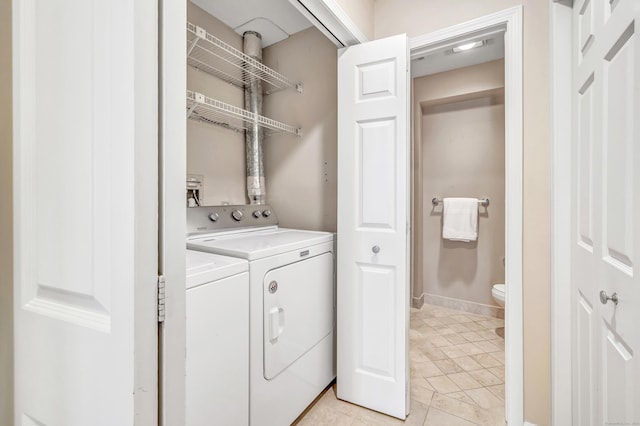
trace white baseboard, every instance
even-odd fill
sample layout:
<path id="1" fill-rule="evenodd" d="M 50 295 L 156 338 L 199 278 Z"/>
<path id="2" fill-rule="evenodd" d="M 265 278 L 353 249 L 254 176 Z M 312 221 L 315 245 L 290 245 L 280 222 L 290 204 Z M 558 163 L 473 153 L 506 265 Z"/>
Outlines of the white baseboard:
<path id="1" fill-rule="evenodd" d="M 421 308 L 424 303 L 445 307 L 451 309 L 498 318 L 504 318 L 504 308 L 496 306 L 489 305 L 463 300 L 425 293 L 424 292 L 421 296 L 412 298 L 412 306 L 417 309 Z"/>

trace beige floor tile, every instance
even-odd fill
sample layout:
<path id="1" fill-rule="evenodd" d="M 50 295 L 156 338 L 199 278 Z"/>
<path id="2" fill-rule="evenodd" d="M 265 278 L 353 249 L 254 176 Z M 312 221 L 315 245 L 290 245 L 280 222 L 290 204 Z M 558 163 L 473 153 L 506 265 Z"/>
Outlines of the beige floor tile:
<path id="1" fill-rule="evenodd" d="M 496 367 L 502 365 L 498 360 L 491 356 L 487 354 L 479 354 L 475 355 L 471 355 L 472 358 L 485 368 L 489 368 Z"/>
<path id="2" fill-rule="evenodd" d="M 500 367 L 495 367 L 487 369 L 490 372 L 503 381 L 504 381 L 505 377 L 505 375 L 504 366 L 498 366 Z"/>
<path id="3" fill-rule="evenodd" d="M 445 346 L 450 346 L 451 344 L 452 343 L 443 336 L 437 335 L 435 336 L 431 336 L 427 341 L 433 345 L 433 347 L 437 347 L 437 348 Z"/>
<path id="4" fill-rule="evenodd" d="M 433 363 L 445 374 L 450 374 L 454 373 L 463 372 L 464 370 L 457 364 L 451 359 L 446 359 L 442 360 L 437 360 Z"/>
<path id="5" fill-rule="evenodd" d="M 429 405 L 434 394 L 434 391 L 425 387 L 417 385 L 415 387 L 412 383 L 410 395 L 411 399 L 419 402 L 427 406 Z"/>
<path id="6" fill-rule="evenodd" d="M 489 353 L 492 352 L 502 351 L 503 350 L 491 341 L 481 341 L 483 342 L 478 342 L 474 343 L 477 347 L 485 352 Z"/>
<path id="7" fill-rule="evenodd" d="M 434 377 L 431 377 L 427 379 L 431 385 L 432 385 L 436 392 L 435 397 L 438 393 L 445 394 L 453 392 L 457 392 L 461 390 L 457 385 L 446 376 L 438 376 Z"/>
<path id="8" fill-rule="evenodd" d="M 448 337 L 459 332 L 456 331 L 449 327 L 456 324 L 450 324 L 438 329 L 438 333 L 439 335 Z"/>
<path id="9" fill-rule="evenodd" d="M 463 356 L 465 357 L 454 358 L 453 360 L 462 368 L 466 371 L 470 371 L 482 369 L 483 367 L 475 360 L 469 356 Z"/>
<path id="10" fill-rule="evenodd" d="M 464 333 L 460 333 L 460 335 L 468 341 L 471 342 L 477 342 L 487 340 L 487 339 L 483 337 L 479 334 L 481 332 L 472 331 Z"/>
<path id="11" fill-rule="evenodd" d="M 449 358 L 448 357 L 448 356 L 442 349 L 436 348 L 430 348 L 423 351 L 423 353 L 432 361 L 440 360 Z"/>
<path id="12" fill-rule="evenodd" d="M 481 354 L 485 352 L 473 343 L 466 343 L 464 344 L 457 345 L 457 348 L 464 352 L 467 355 L 472 355 Z"/>
<path id="13" fill-rule="evenodd" d="M 468 322 L 470 323 L 465 323 L 465 324 L 469 331 L 481 331 L 486 330 L 486 328 L 476 322 Z"/>
<path id="14" fill-rule="evenodd" d="M 445 324 L 441 322 L 439 318 L 427 318 L 423 320 L 425 324 L 426 324 L 432 327 L 441 326 L 442 326 Z"/>
<path id="15" fill-rule="evenodd" d="M 475 424 L 453 415 L 432 407 L 430 407 L 427 413 L 425 421 L 423 426 L 471 426 L 475 425 Z"/>
<path id="16" fill-rule="evenodd" d="M 447 394 L 447 397 L 448 396 L 469 404 L 476 405 L 474 401 L 463 391 L 459 391 L 461 392 L 456 392 Z"/>
<path id="17" fill-rule="evenodd" d="M 421 363 L 415 363 L 411 368 L 415 371 L 416 375 L 426 378 L 443 375 L 444 373 L 432 362 L 423 362 Z"/>
<path id="18" fill-rule="evenodd" d="M 497 360 L 503 365 L 504 365 L 505 359 L 505 355 L 504 351 L 498 351 L 489 353 L 488 354 Z"/>
<path id="19" fill-rule="evenodd" d="M 443 347 L 442 346 L 441 351 L 445 353 L 447 357 L 452 358 L 456 358 L 464 356 L 468 355 L 466 354 L 468 353 L 464 352 L 458 347 L 460 345 L 455 345 L 453 346 Z"/>
<path id="20" fill-rule="evenodd" d="M 503 401 L 504 401 L 505 397 L 505 385 L 503 384 L 498 384 L 500 385 L 491 386 L 487 386 L 486 389 L 499 399 Z"/>
<path id="21" fill-rule="evenodd" d="M 444 336 L 450 343 L 450 344 L 454 345 L 467 343 L 467 340 L 459 334 L 455 333 L 457 334 L 452 334 Z"/>
<path id="22" fill-rule="evenodd" d="M 424 377 L 418 377 L 414 378 L 411 378 L 410 382 L 412 389 L 414 386 L 418 386 L 434 391 L 433 387 L 430 384 Z"/>
<path id="23" fill-rule="evenodd" d="M 504 401 L 497 397 L 492 393 L 485 388 L 478 388 L 476 389 L 465 390 L 465 392 L 470 398 L 474 400 L 479 407 L 486 409 L 500 407 L 504 406 Z"/>
<path id="24" fill-rule="evenodd" d="M 470 404 L 447 396 L 436 393 L 433 398 L 430 407 L 452 414 L 474 423 L 481 425 L 485 425 L 494 424 L 496 414 L 480 407 L 474 404 Z"/>
<path id="25" fill-rule="evenodd" d="M 424 423 L 427 414 L 428 406 L 418 401 L 412 400 L 411 403 L 410 412 L 406 419 L 404 423 L 405 426 L 422 426 Z"/>
<path id="26" fill-rule="evenodd" d="M 459 372 L 461 373 L 448 374 L 447 377 L 457 385 L 460 389 L 465 390 L 474 389 L 483 387 L 483 385 L 473 378 L 469 373 L 465 372 Z"/>
<path id="27" fill-rule="evenodd" d="M 460 333 L 463 332 L 474 331 L 470 329 L 469 329 L 466 324 L 458 323 L 460 324 L 452 324 L 448 326 L 448 327 L 456 332 Z"/>
<path id="28" fill-rule="evenodd" d="M 358 420 L 369 426 L 377 426 L 398 425 L 402 425 L 405 423 L 401 420 L 375 411 L 363 409 L 358 412 L 357 416 L 357 420 Z"/>
<path id="29" fill-rule="evenodd" d="M 470 371 L 469 374 L 483 386 L 492 386 L 502 384 L 504 380 L 499 378 L 488 370 L 486 368 L 481 370 Z"/>
<path id="30" fill-rule="evenodd" d="M 491 330 L 482 330 L 477 332 L 478 335 L 484 339 L 482 340 L 493 340 L 497 338 L 495 337 L 499 337 L 494 329 L 489 329 Z"/>
<path id="31" fill-rule="evenodd" d="M 469 315 L 458 314 L 460 315 L 454 315 L 450 317 L 451 319 L 455 321 L 455 323 L 469 323 L 474 321 L 467 316 Z"/>
<path id="32" fill-rule="evenodd" d="M 505 348 L 505 346 L 504 339 L 499 337 L 499 338 L 491 340 L 490 342 L 494 344 L 502 350 L 506 349 Z"/>
<path id="33" fill-rule="evenodd" d="M 417 349 L 412 348 L 413 345 L 410 344 L 409 354 L 409 358 L 412 364 L 413 363 L 417 363 L 431 361 L 426 355 L 424 352 Z"/>
<path id="34" fill-rule="evenodd" d="M 455 320 L 453 316 L 444 316 L 438 318 L 441 323 L 447 325 L 458 323 L 459 322 Z"/>

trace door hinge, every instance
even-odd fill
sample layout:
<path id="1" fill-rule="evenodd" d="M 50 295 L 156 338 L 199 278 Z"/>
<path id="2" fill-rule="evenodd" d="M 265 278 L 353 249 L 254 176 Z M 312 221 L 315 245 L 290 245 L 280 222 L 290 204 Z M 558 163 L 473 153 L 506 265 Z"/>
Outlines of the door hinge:
<path id="1" fill-rule="evenodd" d="M 165 290 L 165 277 L 159 274 L 157 282 L 157 317 L 159 323 L 163 323 L 165 319 L 165 299 L 166 295 Z"/>

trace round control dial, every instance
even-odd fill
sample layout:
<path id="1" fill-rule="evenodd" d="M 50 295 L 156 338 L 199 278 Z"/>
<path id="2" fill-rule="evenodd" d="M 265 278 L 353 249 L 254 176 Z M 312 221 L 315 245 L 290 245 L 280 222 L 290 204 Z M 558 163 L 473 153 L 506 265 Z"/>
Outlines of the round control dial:
<path id="1" fill-rule="evenodd" d="M 252 214 L 254 218 L 258 219 L 259 218 L 263 215 L 262 214 L 259 210 L 254 210 Z"/>
<path id="2" fill-rule="evenodd" d="M 231 214 L 232 218 L 236 221 L 241 221 L 243 217 L 243 215 L 242 211 L 238 210 L 234 210 Z"/>
<path id="3" fill-rule="evenodd" d="M 262 213 L 263 217 L 267 218 L 271 215 L 271 211 L 269 210 L 264 210 Z"/>
<path id="4" fill-rule="evenodd" d="M 208 216 L 211 221 L 216 222 L 219 218 L 219 214 L 214 212 Z"/>

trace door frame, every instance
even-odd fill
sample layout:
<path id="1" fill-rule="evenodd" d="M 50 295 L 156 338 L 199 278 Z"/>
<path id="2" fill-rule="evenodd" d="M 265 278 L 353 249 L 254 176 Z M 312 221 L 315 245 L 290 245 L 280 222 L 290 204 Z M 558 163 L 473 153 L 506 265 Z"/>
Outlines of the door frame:
<path id="1" fill-rule="evenodd" d="M 550 6 L 550 72 L 551 76 L 550 107 L 551 129 L 551 201 L 551 370 L 551 416 L 552 424 L 573 424 L 572 409 L 571 356 L 572 348 L 571 316 L 572 308 L 571 295 L 572 291 L 570 267 L 571 188 L 571 144 L 566 141 L 572 141 L 572 92 L 571 87 L 572 53 L 572 2 L 565 0 L 553 0 Z"/>
<path id="2" fill-rule="evenodd" d="M 523 355 L 523 269 L 522 265 L 523 249 L 523 119 L 523 53 L 523 9 L 520 5 L 424 35 L 409 39 L 411 59 L 423 56 L 425 52 L 449 44 L 468 36 L 499 30 L 505 31 L 505 155 L 506 159 L 505 178 L 505 225 L 506 265 L 505 282 L 508 283 L 506 294 L 505 320 L 508 325 L 505 329 L 505 370 L 506 374 L 505 415 L 509 423 L 520 424 L 524 423 Z"/>

